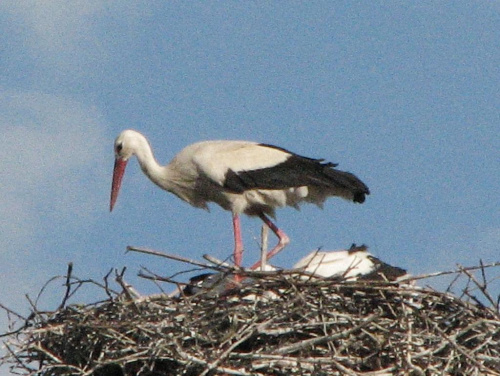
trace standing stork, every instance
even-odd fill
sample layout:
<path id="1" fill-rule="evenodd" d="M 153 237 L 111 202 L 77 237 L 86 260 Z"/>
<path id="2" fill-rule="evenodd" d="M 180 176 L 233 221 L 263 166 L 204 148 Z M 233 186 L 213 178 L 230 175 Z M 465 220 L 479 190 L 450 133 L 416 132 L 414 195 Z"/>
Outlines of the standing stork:
<path id="1" fill-rule="evenodd" d="M 368 187 L 353 174 L 335 169 L 336 164 L 300 156 L 280 147 L 248 141 L 230 141 L 226 140 L 198 142 L 188 146 L 178 153 L 168 165 L 160 166 L 154 156 L 150 144 L 142 134 L 133 130 L 125 130 L 116 138 L 114 146 L 115 158 L 110 205 L 112 211 L 118 195 L 127 162 L 135 154 L 142 170 L 150 180 L 161 188 L 172 193 L 195 207 L 207 209 L 207 202 L 213 202 L 232 213 L 235 246 L 234 251 L 234 263 L 241 267 L 243 247 L 239 217 L 240 213 L 259 217 L 272 230 L 279 240 L 277 244 L 267 255 L 267 260 L 279 252 L 289 243 L 289 237 L 270 220 L 269 216 L 274 217 L 276 208 L 290 206 L 297 208 L 301 202 L 309 202 L 321 206 L 329 196 L 338 196 L 361 204 L 369 193 Z M 260 267 L 260 261 L 253 265 L 252 270 Z"/>

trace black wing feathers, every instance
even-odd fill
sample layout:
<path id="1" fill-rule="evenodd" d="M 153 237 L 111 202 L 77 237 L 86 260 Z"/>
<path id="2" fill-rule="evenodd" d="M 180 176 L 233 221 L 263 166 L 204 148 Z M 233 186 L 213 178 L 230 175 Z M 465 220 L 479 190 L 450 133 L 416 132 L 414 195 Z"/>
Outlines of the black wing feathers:
<path id="1" fill-rule="evenodd" d="M 337 165 L 329 162 L 325 162 L 321 159 L 313 159 L 297 155 L 281 148 L 264 144 L 259 145 L 261 146 L 272 147 L 283 151 L 290 154 L 290 157 L 285 161 L 274 166 L 254 170 L 240 171 L 227 170 L 224 186 L 228 190 L 238 193 L 253 189 L 284 189 L 293 187 L 306 186 L 329 187 L 336 189 L 345 189 L 353 194 L 353 201 L 358 202 L 363 202 L 365 198 L 365 194 L 369 194 L 369 190 L 367 186 L 353 174 L 335 169 Z"/>

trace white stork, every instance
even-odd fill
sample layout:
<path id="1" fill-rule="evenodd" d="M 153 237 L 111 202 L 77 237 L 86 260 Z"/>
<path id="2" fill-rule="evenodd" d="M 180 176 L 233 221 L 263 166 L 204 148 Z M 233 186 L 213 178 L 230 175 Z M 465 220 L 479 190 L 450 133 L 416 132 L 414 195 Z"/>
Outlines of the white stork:
<path id="1" fill-rule="evenodd" d="M 405 269 L 393 266 L 386 263 L 375 257 L 367 251 L 367 246 L 357 246 L 353 244 L 350 249 L 346 250 L 330 251 L 314 251 L 300 260 L 294 265 L 293 269 L 317 276 L 332 278 L 338 278 L 345 281 L 366 280 L 382 280 L 397 281 L 408 275 Z"/>
<path id="2" fill-rule="evenodd" d="M 279 239 L 278 244 L 267 254 L 267 260 L 279 252 L 289 243 L 289 237 L 271 221 L 268 216 L 274 217 L 276 208 L 290 206 L 297 208 L 301 202 L 309 202 L 321 206 L 329 196 L 338 196 L 361 204 L 369 193 L 368 187 L 353 174 L 335 169 L 336 165 L 322 160 L 303 157 L 279 147 L 247 141 L 207 141 L 195 143 L 186 147 L 166 166 L 159 165 L 154 156 L 150 144 L 142 134 L 133 130 L 125 130 L 117 138 L 114 145 L 115 159 L 110 205 L 110 212 L 114 207 L 119 191 L 127 162 L 134 154 L 137 158 L 141 168 L 151 181 L 163 189 L 172 193 L 195 207 L 207 209 L 207 203 L 214 202 L 224 209 L 232 212 L 235 244 L 234 253 L 234 263 L 241 267 L 243 247 L 239 214 L 244 213 L 250 216 L 257 216 L 264 221 Z M 253 265 L 252 270 L 260 267 L 260 261 Z"/>

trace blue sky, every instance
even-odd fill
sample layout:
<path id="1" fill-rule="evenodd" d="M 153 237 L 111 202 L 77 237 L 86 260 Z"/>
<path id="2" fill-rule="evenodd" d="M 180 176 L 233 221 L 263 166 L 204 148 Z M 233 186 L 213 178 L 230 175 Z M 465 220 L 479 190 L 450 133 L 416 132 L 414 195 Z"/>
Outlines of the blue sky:
<path id="1" fill-rule="evenodd" d="M 322 210 L 312 206 L 278 211 L 278 224 L 291 237 L 291 244 L 273 262 L 286 268 L 318 246 L 330 251 L 365 242 L 376 256 L 416 274 L 453 269 L 457 264 L 469 265 L 500 260 L 499 188 L 500 184 L 500 1 L 340 2 L 142 2 L 91 0 L 69 2 L 49 0 L 42 2 L 1 1 L 0 6 L 0 121 L 2 144 L 0 159 L 1 303 L 25 313 L 29 308 L 24 295 L 35 296 L 42 284 L 54 275 L 64 274 L 69 260 L 75 263 L 75 276 L 99 279 L 113 267 L 128 266 L 128 280 L 143 293 L 157 292 L 152 283 L 134 277 L 142 265 L 166 276 L 186 268 L 183 264 L 124 252 L 126 245 L 145 246 L 198 259 L 206 252 L 222 259 L 232 255 L 233 241 L 230 214 L 215 206 L 209 213 L 196 209 L 153 186 L 134 162 L 130 162 L 115 210 L 109 214 L 109 194 L 113 161 L 113 140 L 122 129 L 133 128 L 148 136 L 158 159 L 163 165 L 188 143 L 206 139 L 247 139 L 279 145 L 306 156 L 324 158 L 359 176 L 373 192 L 362 206 L 331 198 Z M 259 219 L 243 219 L 246 266 L 258 258 Z M 43 298 L 49 309 L 59 304 L 62 290 L 57 283 Z M 93 301 L 92 292 L 79 294 L 75 300 Z M 448 282 L 428 281 L 439 288 Z M 497 268 L 490 276 L 500 276 Z"/>

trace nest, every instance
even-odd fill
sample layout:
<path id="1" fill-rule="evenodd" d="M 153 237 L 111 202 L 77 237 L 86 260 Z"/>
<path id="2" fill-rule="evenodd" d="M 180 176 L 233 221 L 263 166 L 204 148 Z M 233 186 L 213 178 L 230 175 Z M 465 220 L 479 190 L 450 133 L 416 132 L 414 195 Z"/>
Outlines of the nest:
<path id="1" fill-rule="evenodd" d="M 68 273 L 66 294 L 60 307 L 54 312 L 34 312 L 22 328 L 7 335 L 6 345 L 9 353 L 0 362 L 9 364 L 13 373 L 31 375 L 255 375 L 500 375 L 500 318 L 497 301 L 488 296 L 491 307 L 453 295 L 406 284 L 380 281 L 363 281 L 349 282 L 308 277 L 295 273 L 279 272 L 251 273 L 251 282 L 238 286 L 226 278 L 224 290 L 212 285 L 208 290 L 202 289 L 193 296 L 160 294 L 147 297 L 135 297 L 132 288 L 123 282 L 123 274 L 116 274 L 123 291 L 111 291 L 109 284 L 78 280 Z M 67 301 L 75 288 L 86 287 L 89 283 L 100 286 L 107 296 L 104 301 L 88 305 L 68 305 Z"/>

